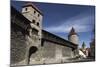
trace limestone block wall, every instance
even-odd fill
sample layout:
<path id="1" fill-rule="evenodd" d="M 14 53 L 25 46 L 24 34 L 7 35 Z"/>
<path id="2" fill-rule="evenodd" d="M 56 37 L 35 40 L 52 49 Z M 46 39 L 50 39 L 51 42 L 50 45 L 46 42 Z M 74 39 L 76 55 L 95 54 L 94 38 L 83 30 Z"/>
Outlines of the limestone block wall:
<path id="1" fill-rule="evenodd" d="M 63 46 L 62 49 L 62 53 L 63 57 L 72 57 L 72 48 L 67 47 Z"/>
<path id="2" fill-rule="evenodd" d="M 45 58 L 55 58 L 55 53 L 56 47 L 54 46 L 57 46 L 53 43 L 46 41 L 43 43 L 42 52 L 42 57 Z"/>
<path id="3" fill-rule="evenodd" d="M 41 52 L 42 53 L 42 57 L 40 57 L 44 60 L 43 63 L 48 63 L 46 64 L 53 63 L 60 63 L 64 60 L 67 60 L 68 58 L 72 58 L 73 54 L 72 48 L 65 46 L 52 42 L 48 41 L 44 41 Z"/>
<path id="4" fill-rule="evenodd" d="M 45 64 L 50 64 L 50 63 L 58 63 L 59 61 L 57 61 L 58 58 L 55 58 L 60 56 L 58 55 L 59 53 L 57 53 L 57 46 L 56 43 L 50 42 L 49 41 L 44 41 L 43 46 L 42 46 L 42 51 L 41 52 L 42 53 L 42 61 L 43 61 L 43 63 L 45 63 Z M 59 48 L 58 49 L 59 49 Z M 57 53 L 57 54 L 56 53 Z"/>
<path id="5" fill-rule="evenodd" d="M 26 52 L 27 48 L 25 47 L 27 47 L 25 35 L 24 29 L 23 31 L 20 27 L 19 28 L 16 24 L 16 26 L 12 24 L 11 31 L 11 64 L 18 64 L 20 62 L 25 61 Z M 25 62 L 21 63 L 24 64 L 25 64 Z"/>

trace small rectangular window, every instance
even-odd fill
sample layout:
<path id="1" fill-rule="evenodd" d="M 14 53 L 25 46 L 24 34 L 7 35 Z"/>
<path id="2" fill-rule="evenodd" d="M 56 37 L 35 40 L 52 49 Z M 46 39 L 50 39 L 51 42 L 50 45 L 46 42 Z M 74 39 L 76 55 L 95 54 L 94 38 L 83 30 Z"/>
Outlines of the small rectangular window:
<path id="1" fill-rule="evenodd" d="M 35 20 L 32 20 L 32 23 L 35 23 Z"/>
<path id="2" fill-rule="evenodd" d="M 27 11 L 27 8 L 25 8 L 25 11 Z"/>
<path id="3" fill-rule="evenodd" d="M 40 15 L 41 14 L 38 14 L 38 18 Z"/>
<path id="4" fill-rule="evenodd" d="M 39 22 L 37 22 L 37 26 L 39 26 Z"/>
<path id="5" fill-rule="evenodd" d="M 36 12 L 37 11 L 34 11 L 34 15 Z"/>

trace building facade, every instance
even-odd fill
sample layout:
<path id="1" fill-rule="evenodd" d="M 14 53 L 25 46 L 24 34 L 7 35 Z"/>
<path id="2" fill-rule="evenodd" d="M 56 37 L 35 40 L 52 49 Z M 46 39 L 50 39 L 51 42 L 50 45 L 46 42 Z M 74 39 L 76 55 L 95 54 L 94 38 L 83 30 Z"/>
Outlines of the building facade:
<path id="1" fill-rule="evenodd" d="M 74 31 L 74 34 L 71 33 L 69 37 L 68 35 L 69 40 L 66 40 L 58 36 L 46 31 L 42 29 L 42 23 L 43 15 L 41 11 L 34 5 L 32 3 L 28 3 L 24 5 L 22 9 L 22 12 L 17 11 L 12 5 L 11 8 L 11 65 L 20 65 L 37 64 L 45 64 L 56 63 L 60 63 L 67 62 L 67 59 L 75 57 L 77 54 L 78 56 L 77 48 L 78 50 L 78 37 Z"/>

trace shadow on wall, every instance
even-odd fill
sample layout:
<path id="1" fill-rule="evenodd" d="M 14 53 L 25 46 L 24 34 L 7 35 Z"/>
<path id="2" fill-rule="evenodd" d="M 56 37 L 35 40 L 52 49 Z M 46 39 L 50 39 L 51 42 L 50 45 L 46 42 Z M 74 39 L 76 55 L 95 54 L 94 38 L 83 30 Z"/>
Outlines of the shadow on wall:
<path id="1" fill-rule="evenodd" d="M 37 47 L 33 46 L 31 48 L 30 46 L 29 52 L 28 63 L 29 65 L 30 59 L 32 54 L 37 53 L 35 52 L 39 49 Z"/>

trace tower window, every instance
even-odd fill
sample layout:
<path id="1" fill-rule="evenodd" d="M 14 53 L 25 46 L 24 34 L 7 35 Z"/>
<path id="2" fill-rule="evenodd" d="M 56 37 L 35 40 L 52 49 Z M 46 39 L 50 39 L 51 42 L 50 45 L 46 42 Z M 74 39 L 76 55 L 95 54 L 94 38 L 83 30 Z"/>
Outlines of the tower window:
<path id="1" fill-rule="evenodd" d="M 35 20 L 32 20 L 32 23 L 35 23 Z"/>
<path id="2" fill-rule="evenodd" d="M 41 14 L 38 14 L 38 18 L 40 15 Z"/>
<path id="3" fill-rule="evenodd" d="M 27 11 L 27 8 L 25 8 L 25 11 Z"/>
<path id="4" fill-rule="evenodd" d="M 37 26 L 39 26 L 39 23 L 37 21 Z"/>
<path id="5" fill-rule="evenodd" d="M 34 11 L 34 15 L 36 12 L 37 11 Z"/>
<path id="6" fill-rule="evenodd" d="M 33 34 L 38 35 L 38 30 L 37 30 L 33 28 L 32 31 Z"/>

